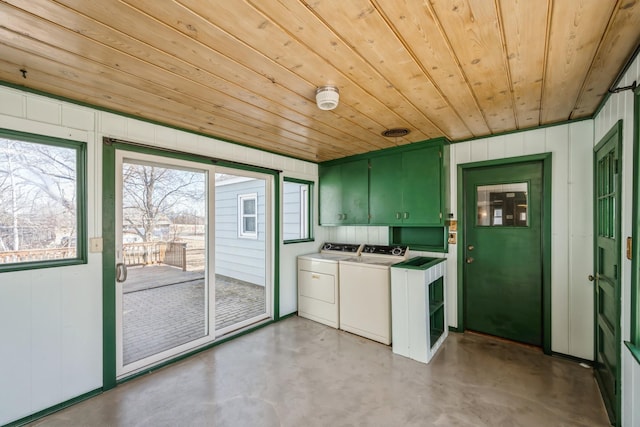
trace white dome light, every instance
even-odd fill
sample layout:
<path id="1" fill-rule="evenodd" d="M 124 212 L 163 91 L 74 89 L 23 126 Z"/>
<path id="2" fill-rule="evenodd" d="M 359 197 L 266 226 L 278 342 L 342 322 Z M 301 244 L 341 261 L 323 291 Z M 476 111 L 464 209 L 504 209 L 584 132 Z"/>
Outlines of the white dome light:
<path id="1" fill-rule="evenodd" d="M 319 109 L 324 110 L 332 110 L 336 108 L 338 104 L 339 100 L 339 92 L 337 87 L 333 86 L 322 86 L 317 88 L 316 93 L 316 102 Z"/>

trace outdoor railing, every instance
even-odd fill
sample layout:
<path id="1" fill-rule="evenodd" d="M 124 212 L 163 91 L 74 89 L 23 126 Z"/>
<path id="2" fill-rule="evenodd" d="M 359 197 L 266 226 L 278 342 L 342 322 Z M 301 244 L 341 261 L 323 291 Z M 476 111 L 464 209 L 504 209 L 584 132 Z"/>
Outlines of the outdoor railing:
<path id="1" fill-rule="evenodd" d="M 73 258 L 76 256 L 76 252 L 75 248 L 70 248 L 67 247 L 63 248 L 58 248 L 36 249 L 0 252 L 0 264 L 9 263 L 30 262 Z"/>
<path id="2" fill-rule="evenodd" d="M 157 241 L 159 242 L 153 242 L 131 243 L 123 244 L 123 258 L 125 265 L 130 266 L 160 264 L 170 265 L 178 267 L 185 271 L 187 266 L 186 257 L 186 243 Z"/>

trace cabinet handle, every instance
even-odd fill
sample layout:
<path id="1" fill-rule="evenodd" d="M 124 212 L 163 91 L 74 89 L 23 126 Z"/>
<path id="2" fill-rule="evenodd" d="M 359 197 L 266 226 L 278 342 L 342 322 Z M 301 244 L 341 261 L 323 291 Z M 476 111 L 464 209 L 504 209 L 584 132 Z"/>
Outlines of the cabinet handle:
<path id="1" fill-rule="evenodd" d="M 347 214 L 345 214 L 347 213 L 343 214 L 343 220 L 347 220 Z"/>
<path id="2" fill-rule="evenodd" d="M 343 215 L 342 214 L 338 214 L 338 220 L 342 220 L 343 219 Z"/>
<path id="3" fill-rule="evenodd" d="M 409 218 L 409 214 L 408 212 L 404 212 L 403 217 L 404 219 L 408 219 Z"/>
<path id="4" fill-rule="evenodd" d="M 396 212 L 396 219 L 401 219 L 401 214 L 400 212 Z"/>

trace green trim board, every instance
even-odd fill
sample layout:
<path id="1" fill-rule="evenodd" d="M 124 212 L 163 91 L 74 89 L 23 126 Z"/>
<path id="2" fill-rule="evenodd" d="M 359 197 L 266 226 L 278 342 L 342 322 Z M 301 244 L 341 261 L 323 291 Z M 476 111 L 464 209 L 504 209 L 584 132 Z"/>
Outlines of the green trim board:
<path id="1" fill-rule="evenodd" d="M 283 240 L 283 244 L 310 242 L 315 240 L 314 237 L 313 217 L 314 205 L 313 203 L 315 191 L 314 181 L 306 180 L 284 176 L 283 178 L 283 182 L 289 182 L 297 184 L 307 185 L 308 189 L 307 196 L 307 218 L 306 218 L 308 230 L 308 237 L 300 239 L 295 239 Z M 284 203 L 284 194 L 282 197 Z M 284 220 L 284 214 L 283 216 L 283 222 Z"/>
<path id="2" fill-rule="evenodd" d="M 640 347 L 637 346 L 630 342 L 626 341 L 625 340 L 625 344 L 633 357 L 635 359 L 636 363 L 640 365 Z"/>
<path id="3" fill-rule="evenodd" d="M 101 387 L 68 400 L 52 406 L 20 419 L 11 422 L 5 425 L 5 427 L 14 427 L 23 426 L 71 406 L 78 403 L 101 394 L 102 394 L 103 390 Z"/>
<path id="4" fill-rule="evenodd" d="M 103 137 L 103 189 L 102 220 L 103 228 L 102 233 L 104 242 L 102 271 L 103 321 L 103 390 L 114 388 L 118 383 L 116 371 L 116 300 L 115 275 L 116 256 L 115 251 L 115 230 L 116 214 L 115 210 L 116 178 L 115 166 L 116 162 L 116 150 L 122 150 L 157 155 L 211 165 L 212 159 L 201 155 L 158 148 L 137 144 L 129 144 L 124 141 Z M 280 320 L 280 274 L 279 270 L 280 260 L 280 220 L 279 216 L 280 196 L 279 171 L 253 166 L 245 166 L 216 159 L 215 165 L 261 173 L 274 176 L 273 193 L 273 235 L 272 239 L 273 249 L 273 320 L 265 323 Z M 194 351 L 199 351 L 244 334 L 243 330 L 231 336 L 222 338 Z M 176 360 L 180 360 L 187 356 L 181 355 L 141 372 L 151 372 Z M 249 332 L 256 328 L 249 328 Z"/>
<path id="5" fill-rule="evenodd" d="M 631 274 L 631 312 L 630 341 L 636 349 L 640 348 L 640 249 L 639 245 L 640 241 L 640 87 L 635 90 L 634 97 L 633 144 L 632 204 L 632 221 L 631 225 L 632 239 Z"/>
<path id="6" fill-rule="evenodd" d="M 76 245 L 76 257 L 56 260 L 36 261 L 4 264 L 0 264 L 0 273 L 5 272 L 57 267 L 86 264 L 88 259 L 87 248 L 88 233 L 87 226 L 87 146 L 86 142 L 64 139 L 42 135 L 0 128 L 0 138 L 50 146 L 60 147 L 75 150 L 76 156 L 76 192 L 75 196 L 76 202 L 76 230 L 77 234 Z"/>
<path id="7" fill-rule="evenodd" d="M 458 236 L 464 236 L 464 203 L 465 193 L 463 175 L 464 170 L 474 168 L 513 164 L 535 161 L 541 161 L 543 165 L 543 205 L 542 244 L 543 252 L 542 257 L 543 269 L 542 285 L 543 291 L 542 307 L 543 315 L 543 342 L 542 347 L 545 354 L 551 354 L 551 254 L 552 250 L 551 237 L 551 183 L 551 171 L 552 153 L 543 153 L 533 155 L 469 163 L 465 164 L 459 164 L 457 170 L 457 200 Z M 457 259 L 457 307 L 458 321 L 457 330 L 465 331 L 464 312 L 464 250 L 459 249 Z M 458 244 L 463 245 L 462 239 L 458 239 Z"/>

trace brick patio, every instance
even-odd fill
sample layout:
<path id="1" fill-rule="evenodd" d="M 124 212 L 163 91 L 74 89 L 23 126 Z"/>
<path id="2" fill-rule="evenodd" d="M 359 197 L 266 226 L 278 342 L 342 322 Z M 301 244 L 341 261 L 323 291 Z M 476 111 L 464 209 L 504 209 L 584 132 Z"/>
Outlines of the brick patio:
<path id="1" fill-rule="evenodd" d="M 185 271 L 164 265 L 130 268 L 123 295 L 124 365 L 202 337 L 207 333 L 205 328 L 204 281 L 202 272 Z M 265 291 L 264 287 L 222 276 L 216 275 L 216 295 L 215 326 L 218 330 L 265 313 Z"/>

